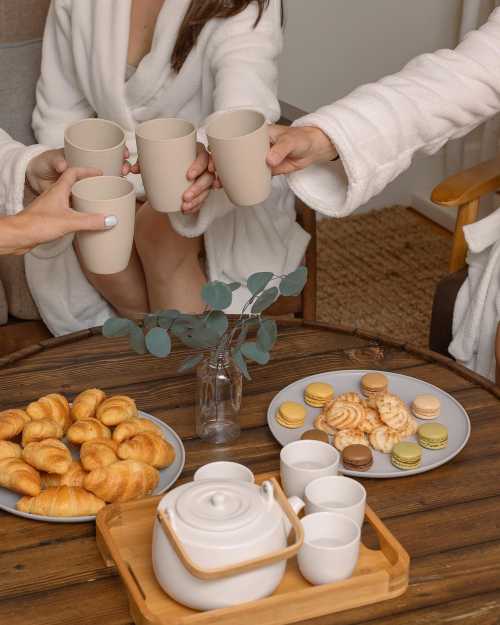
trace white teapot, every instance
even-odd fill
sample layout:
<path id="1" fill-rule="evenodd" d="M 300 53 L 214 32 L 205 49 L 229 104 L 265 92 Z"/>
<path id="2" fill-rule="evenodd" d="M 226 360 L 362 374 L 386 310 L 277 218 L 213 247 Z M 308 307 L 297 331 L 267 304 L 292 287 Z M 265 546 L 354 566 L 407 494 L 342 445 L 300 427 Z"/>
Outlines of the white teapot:
<path id="1" fill-rule="evenodd" d="M 227 480 L 202 480 L 181 485 L 164 496 L 159 504 L 153 533 L 152 554 L 154 571 L 160 585 L 173 598 L 180 603 L 197 610 L 207 610 L 226 607 L 263 598 L 273 593 L 284 575 L 287 560 L 297 553 L 303 542 L 303 530 L 297 514 L 305 505 L 297 496 L 287 500 L 277 482 L 273 479 L 259 486 L 250 483 Z M 287 546 L 287 537 L 293 526 L 295 537 L 294 544 Z"/>

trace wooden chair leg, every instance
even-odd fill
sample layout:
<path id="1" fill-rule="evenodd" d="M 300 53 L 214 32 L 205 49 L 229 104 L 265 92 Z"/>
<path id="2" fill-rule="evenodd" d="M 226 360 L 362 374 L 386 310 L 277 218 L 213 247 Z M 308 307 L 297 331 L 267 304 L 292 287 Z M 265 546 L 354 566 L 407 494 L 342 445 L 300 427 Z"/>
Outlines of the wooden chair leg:
<path id="1" fill-rule="evenodd" d="M 500 386 L 500 322 L 497 327 L 496 341 L 495 345 L 496 363 L 496 384 Z"/>
<path id="2" fill-rule="evenodd" d="M 466 264 L 467 246 L 464 235 L 463 227 L 475 222 L 478 213 L 479 205 L 479 200 L 474 200 L 459 207 L 458 212 L 452 249 L 449 266 L 450 273 L 454 273 L 463 268 Z"/>
<path id="3" fill-rule="evenodd" d="M 302 294 L 302 303 L 303 319 L 306 321 L 316 321 L 317 317 L 317 304 L 316 300 L 317 290 L 317 243 L 316 220 L 316 215 L 315 211 L 305 206 L 302 213 L 303 226 L 306 231 L 312 236 L 306 252 L 306 265 L 308 268 L 308 280 Z"/>

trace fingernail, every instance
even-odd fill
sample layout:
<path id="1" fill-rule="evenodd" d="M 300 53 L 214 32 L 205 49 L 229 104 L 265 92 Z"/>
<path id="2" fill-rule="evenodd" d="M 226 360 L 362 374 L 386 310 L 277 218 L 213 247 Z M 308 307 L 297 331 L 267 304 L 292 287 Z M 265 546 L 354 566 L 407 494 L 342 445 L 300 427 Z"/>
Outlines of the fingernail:
<path id="1" fill-rule="evenodd" d="M 107 216 L 104 221 L 105 225 L 107 228 L 111 228 L 117 225 L 118 223 L 118 219 L 116 216 L 112 215 L 108 216 Z"/>

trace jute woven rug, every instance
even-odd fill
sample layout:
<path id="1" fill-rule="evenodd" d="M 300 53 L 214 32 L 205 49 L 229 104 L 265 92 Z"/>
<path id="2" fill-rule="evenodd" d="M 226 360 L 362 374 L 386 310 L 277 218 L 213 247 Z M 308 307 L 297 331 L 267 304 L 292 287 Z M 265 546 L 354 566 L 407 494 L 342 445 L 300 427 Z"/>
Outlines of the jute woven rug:
<path id="1" fill-rule="evenodd" d="M 318 318 L 322 321 L 349 325 L 404 340 L 420 346 L 427 346 L 433 297 L 437 282 L 446 274 L 451 248 L 451 237 L 443 236 L 433 225 L 422 220 L 406 207 L 397 206 L 339 220 L 325 219 L 318 223 Z"/>

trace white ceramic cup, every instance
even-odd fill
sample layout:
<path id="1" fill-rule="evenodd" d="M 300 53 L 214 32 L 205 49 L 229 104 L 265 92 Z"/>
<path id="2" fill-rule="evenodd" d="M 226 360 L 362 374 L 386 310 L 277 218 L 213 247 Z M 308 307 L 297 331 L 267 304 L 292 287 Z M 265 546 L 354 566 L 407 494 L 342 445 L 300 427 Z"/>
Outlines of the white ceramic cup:
<path id="1" fill-rule="evenodd" d="M 229 198 L 235 204 L 241 206 L 253 206 L 266 200 L 270 195 L 272 182 L 271 171 L 266 161 L 270 146 L 269 129 L 265 116 L 260 112 L 248 109 L 236 109 L 214 113 L 206 121 L 206 129 L 209 145 L 209 149 L 213 157 L 218 175 Z"/>
<path id="2" fill-rule="evenodd" d="M 324 442 L 311 440 L 299 440 L 286 445 L 280 452 L 280 469 L 281 479 L 285 493 L 289 496 L 304 497 L 304 490 L 309 483 L 321 477 L 337 475 L 340 459 L 340 455 L 334 447 Z"/>
<path id="3" fill-rule="evenodd" d="M 65 159 L 70 167 L 98 168 L 105 176 L 121 176 L 124 157 L 125 142 L 126 138 L 123 129 L 117 124 L 109 120 L 93 118 L 78 121 L 65 129 L 64 143 Z"/>
<path id="4" fill-rule="evenodd" d="M 336 582 L 351 577 L 358 561 L 360 545 L 360 528 L 353 520 L 340 514 L 328 512 L 319 512 L 302 518 L 302 523 L 304 530 L 304 543 L 298 554 L 298 565 L 301 573 L 307 581 L 314 585 L 319 585 Z"/>
<path id="5" fill-rule="evenodd" d="M 193 183 L 187 179 L 187 173 L 196 158 L 196 127 L 188 121 L 177 118 L 159 118 L 142 123 L 136 130 L 138 153 L 142 177 L 148 200 L 155 210 L 166 213 L 181 211 L 182 197 L 185 192 Z"/>
<path id="6" fill-rule="evenodd" d="M 319 512 L 332 512 L 342 514 L 352 519 L 358 526 L 362 526 L 364 519 L 366 504 L 366 490 L 360 483 L 353 479 L 343 476 L 329 476 L 315 480 L 307 485 L 305 489 L 306 514 L 311 514 Z"/>
<path id="7" fill-rule="evenodd" d="M 84 179 L 76 183 L 72 189 L 72 203 L 75 210 L 86 213 L 96 213 L 108 216 L 113 215 L 117 217 L 119 223 L 110 230 L 95 232 L 81 232 L 77 234 L 78 246 L 87 269 L 91 272 L 97 274 L 113 274 L 124 270 L 129 262 L 133 245 L 135 218 L 135 188 L 126 178 L 107 176 L 99 176 Z"/>
<path id="8" fill-rule="evenodd" d="M 255 479 L 252 471 L 242 464 L 226 461 L 215 462 L 209 463 L 201 467 L 195 472 L 193 480 L 196 481 L 210 479 L 224 479 L 254 483 Z"/>

